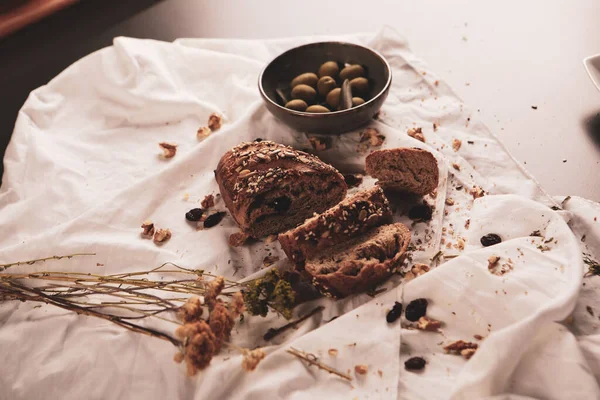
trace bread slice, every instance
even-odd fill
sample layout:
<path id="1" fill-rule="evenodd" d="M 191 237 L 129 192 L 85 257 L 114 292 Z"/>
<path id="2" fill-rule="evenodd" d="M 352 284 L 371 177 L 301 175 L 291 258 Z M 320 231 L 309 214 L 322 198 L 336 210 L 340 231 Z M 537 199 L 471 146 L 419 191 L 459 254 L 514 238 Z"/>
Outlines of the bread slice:
<path id="1" fill-rule="evenodd" d="M 319 215 L 312 217 L 296 228 L 279 235 L 279 241 L 288 258 L 298 267 L 302 267 L 307 259 L 326 248 L 346 241 L 358 235 L 372 227 L 391 221 L 391 212 L 388 201 L 380 187 L 375 186 L 345 199 L 341 202 Z"/>
<path id="2" fill-rule="evenodd" d="M 402 265 L 410 240 L 410 233 L 407 227 L 400 223 L 395 223 L 374 228 L 367 232 L 327 251 L 323 251 L 318 255 L 306 261 L 305 273 L 311 276 L 313 285 L 322 293 L 335 298 L 339 298 L 371 289 L 388 279 Z"/>
<path id="3" fill-rule="evenodd" d="M 347 186 L 342 175 L 332 166 L 323 162 L 317 157 L 281 144 L 269 141 L 241 143 L 223 155 L 215 171 L 215 177 L 225 204 L 241 230 L 252 237 L 257 238 L 284 231 L 298 225 L 316 212 L 322 212 L 341 201 L 346 196 Z"/>
<path id="4" fill-rule="evenodd" d="M 367 173 L 378 180 L 377 184 L 386 190 L 407 192 L 422 195 L 430 193 L 437 188 L 439 179 L 439 172 L 437 162 L 433 154 L 425 150 L 416 148 L 396 148 L 394 149 L 379 150 L 371 153 L 366 159 L 366 169 Z"/>

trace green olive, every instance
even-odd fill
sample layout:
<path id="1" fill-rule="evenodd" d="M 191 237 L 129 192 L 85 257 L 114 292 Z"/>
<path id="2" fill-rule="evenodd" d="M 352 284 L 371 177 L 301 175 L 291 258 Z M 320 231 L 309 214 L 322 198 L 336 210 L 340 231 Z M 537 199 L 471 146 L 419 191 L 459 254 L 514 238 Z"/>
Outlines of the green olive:
<path id="1" fill-rule="evenodd" d="M 352 90 L 352 93 L 356 95 L 364 95 L 368 93 L 369 87 L 369 83 L 367 78 L 361 77 L 357 77 L 359 78 L 355 78 L 350 81 L 350 85 Z"/>
<path id="2" fill-rule="evenodd" d="M 363 77 L 365 76 L 365 72 L 364 68 L 360 65 L 359 64 L 356 64 L 343 68 L 339 75 L 341 80 L 343 80 L 347 79 L 351 80 L 358 77 Z"/>
<path id="3" fill-rule="evenodd" d="M 285 107 L 292 110 L 304 112 L 307 108 L 308 106 L 306 102 L 304 100 L 300 99 L 296 99 L 290 101 L 285 104 Z"/>
<path id="4" fill-rule="evenodd" d="M 330 76 L 322 76 L 324 77 L 320 78 L 317 84 L 318 91 L 321 96 L 325 96 L 332 90 L 337 87 L 336 81 Z"/>
<path id="5" fill-rule="evenodd" d="M 335 88 L 328 93 L 326 98 L 326 102 L 332 109 L 336 110 L 339 104 L 341 89 L 339 88 Z"/>
<path id="6" fill-rule="evenodd" d="M 319 77 L 322 77 L 329 76 L 334 78 L 338 76 L 339 71 L 339 67 L 336 61 L 328 61 L 323 64 L 319 67 L 318 73 Z"/>
<path id="7" fill-rule="evenodd" d="M 318 78 L 316 74 L 312 73 L 302 73 L 304 74 L 299 75 L 292 80 L 290 85 L 292 89 L 293 88 L 301 84 L 307 85 L 311 87 L 316 88 L 317 83 L 319 78 Z"/>
<path id="8" fill-rule="evenodd" d="M 326 107 L 319 105 L 310 105 L 306 110 L 306 112 L 313 113 L 327 113 L 331 111 Z"/>
<path id="9" fill-rule="evenodd" d="M 293 99 L 301 99 L 308 103 L 312 103 L 316 97 L 316 92 L 314 88 L 305 84 L 299 84 L 292 89 L 291 94 Z"/>
<path id="10" fill-rule="evenodd" d="M 365 100 L 359 97 L 353 97 L 352 100 L 352 107 L 355 107 L 365 103 Z"/>

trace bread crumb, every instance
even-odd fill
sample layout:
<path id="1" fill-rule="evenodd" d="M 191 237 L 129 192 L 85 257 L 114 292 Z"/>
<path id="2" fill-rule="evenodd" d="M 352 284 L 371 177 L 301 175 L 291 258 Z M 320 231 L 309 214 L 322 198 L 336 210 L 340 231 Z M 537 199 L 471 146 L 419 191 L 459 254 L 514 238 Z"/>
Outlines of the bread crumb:
<path id="1" fill-rule="evenodd" d="M 164 142 L 160 142 L 159 145 L 163 152 L 162 157 L 168 159 L 173 158 L 176 154 L 177 149 L 177 145 L 172 143 Z"/>
<path id="2" fill-rule="evenodd" d="M 433 131 L 436 132 L 438 127 L 438 126 L 434 121 L 433 126 Z"/>
<path id="3" fill-rule="evenodd" d="M 249 238 L 249 235 L 243 232 L 236 232 L 238 233 L 231 234 L 228 239 L 228 244 L 233 247 L 237 247 L 241 246 L 246 243 Z"/>
<path id="4" fill-rule="evenodd" d="M 488 258 L 488 269 L 491 269 L 497 265 L 500 259 L 500 257 L 496 255 L 493 255 Z"/>
<path id="5" fill-rule="evenodd" d="M 334 348 L 328 350 L 328 354 L 333 357 L 336 357 L 338 354 L 338 350 Z"/>
<path id="6" fill-rule="evenodd" d="M 355 368 L 355 373 L 360 375 L 364 375 L 368 373 L 368 366 L 366 365 L 356 365 Z"/>
<path id="7" fill-rule="evenodd" d="M 372 128 L 368 128 L 361 132 L 360 133 L 360 143 L 368 142 L 370 146 L 377 147 L 382 145 L 386 137 L 376 129 Z"/>
<path id="8" fill-rule="evenodd" d="M 469 193 L 473 196 L 474 199 L 480 198 L 484 196 L 485 194 L 485 193 L 481 187 L 477 186 L 473 186 L 473 188 L 471 188 Z"/>
<path id="9" fill-rule="evenodd" d="M 452 163 L 452 167 L 456 170 L 460 171 L 461 169 L 460 165 L 458 163 L 454 162 Z"/>
<path id="10" fill-rule="evenodd" d="M 184 193 L 183 198 L 184 201 L 188 201 L 190 196 L 189 193 L 185 192 L 187 193 Z"/>
<path id="11" fill-rule="evenodd" d="M 460 250 L 464 250 L 465 246 L 465 241 L 461 238 L 460 237 L 457 241 L 457 248 Z"/>
<path id="12" fill-rule="evenodd" d="M 441 322 L 433 319 L 431 319 L 425 316 L 422 316 L 417 322 L 416 328 L 420 330 L 431 331 L 435 332 L 438 331 L 442 324 Z"/>
<path id="13" fill-rule="evenodd" d="M 380 377 L 383 377 L 383 372 L 380 370 L 377 371 L 377 372 Z"/>
<path id="14" fill-rule="evenodd" d="M 420 127 L 414 127 L 416 128 L 411 128 L 407 130 L 407 134 L 411 137 L 425 143 L 425 138 L 422 132 L 422 128 Z"/>
<path id="15" fill-rule="evenodd" d="M 477 340 L 483 340 L 484 338 L 484 337 L 478 334 L 476 334 L 472 336 Z"/>
<path id="16" fill-rule="evenodd" d="M 202 208 L 206 209 L 209 208 L 214 207 L 215 204 L 214 199 L 214 195 L 212 194 L 210 194 L 205 196 L 201 203 Z"/>
<path id="17" fill-rule="evenodd" d="M 314 150 L 318 151 L 322 151 L 327 149 L 330 148 L 330 141 L 327 140 L 322 138 L 316 137 L 309 137 L 308 140 Z"/>
<path id="18" fill-rule="evenodd" d="M 211 131 L 215 131 L 221 128 L 222 121 L 222 117 L 217 113 L 213 113 L 209 116 L 208 123 L 208 127 Z"/>
<path id="19" fill-rule="evenodd" d="M 453 199 L 451 198 L 446 198 L 445 203 L 446 205 L 450 205 L 450 206 L 455 204 Z"/>
<path id="20" fill-rule="evenodd" d="M 453 139 L 452 146 L 453 149 L 456 153 L 460 149 L 462 144 L 461 140 L 457 139 Z"/>
<path id="21" fill-rule="evenodd" d="M 264 241 L 266 245 L 267 244 L 274 242 L 276 239 L 277 241 L 277 235 L 273 234 L 266 237 Z"/>

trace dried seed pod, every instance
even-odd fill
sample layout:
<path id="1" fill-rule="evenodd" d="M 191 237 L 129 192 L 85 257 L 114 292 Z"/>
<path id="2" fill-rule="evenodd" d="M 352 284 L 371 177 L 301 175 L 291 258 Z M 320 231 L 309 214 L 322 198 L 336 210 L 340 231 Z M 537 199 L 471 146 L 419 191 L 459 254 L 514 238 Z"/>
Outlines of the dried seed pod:
<path id="1" fill-rule="evenodd" d="M 359 97 L 352 97 L 352 107 L 355 107 L 365 103 L 365 100 L 363 98 Z"/>
<path id="2" fill-rule="evenodd" d="M 338 65 L 337 62 L 333 61 L 327 61 L 320 66 L 318 72 L 319 77 L 323 77 L 328 76 L 335 78 L 338 76 L 340 70 Z"/>
<path id="3" fill-rule="evenodd" d="M 365 76 L 365 72 L 364 68 L 360 65 L 359 64 L 355 64 L 346 67 L 339 73 L 340 79 L 344 80 L 347 79 L 351 80 L 358 77 L 363 77 Z"/>
<path id="4" fill-rule="evenodd" d="M 335 88 L 328 93 L 326 98 L 326 102 L 329 106 L 330 107 L 335 110 L 338 106 L 340 101 L 341 89 L 342 88 Z"/>
<path id="5" fill-rule="evenodd" d="M 305 84 L 299 84 L 292 89 L 291 95 L 293 99 L 299 99 L 303 100 L 307 103 L 311 103 L 315 100 L 316 96 L 316 92 L 314 88 Z"/>
<path id="6" fill-rule="evenodd" d="M 285 107 L 289 109 L 302 112 L 306 111 L 306 110 L 308 106 L 306 102 L 304 100 L 300 99 L 296 99 L 290 101 L 285 104 Z"/>
<path id="7" fill-rule="evenodd" d="M 325 96 L 332 90 L 337 87 L 337 83 L 336 82 L 332 77 L 328 76 L 323 76 L 325 77 L 320 78 L 317 84 L 317 88 L 319 93 L 321 96 Z"/>
<path id="8" fill-rule="evenodd" d="M 331 111 L 326 107 L 319 105 L 310 105 L 306 110 L 306 112 L 311 113 L 327 113 Z"/>
<path id="9" fill-rule="evenodd" d="M 365 95 L 368 93 L 369 87 L 369 83 L 367 78 L 361 77 L 357 77 L 359 78 L 355 78 L 350 81 L 350 85 L 353 93 L 360 96 L 361 95 Z"/>
<path id="10" fill-rule="evenodd" d="M 318 78 L 316 74 L 307 72 L 299 75 L 292 80 L 290 85 L 292 89 L 299 85 L 304 84 L 302 85 L 307 85 L 311 87 L 316 88 L 317 83 L 319 78 Z"/>

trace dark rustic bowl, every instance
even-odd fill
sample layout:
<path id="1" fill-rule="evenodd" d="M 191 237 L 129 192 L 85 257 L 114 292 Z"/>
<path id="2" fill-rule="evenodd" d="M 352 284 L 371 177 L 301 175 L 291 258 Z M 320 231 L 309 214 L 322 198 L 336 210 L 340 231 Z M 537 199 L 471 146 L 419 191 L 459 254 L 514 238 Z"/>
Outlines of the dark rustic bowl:
<path id="1" fill-rule="evenodd" d="M 380 54 L 371 49 L 354 44 L 341 42 L 321 42 L 300 46 L 287 51 L 277 57 L 267 65 L 260 75 L 258 84 L 260 92 L 268 110 L 276 117 L 296 130 L 310 133 L 335 134 L 353 130 L 369 122 L 379 110 L 387 97 L 392 78 L 389 64 Z M 295 111 L 285 108 L 275 89 L 289 88 L 289 84 L 294 77 L 305 72 L 317 72 L 321 64 L 332 59 L 339 63 L 360 64 L 365 68 L 370 84 L 369 100 L 362 105 L 345 110 L 319 114 Z"/>

